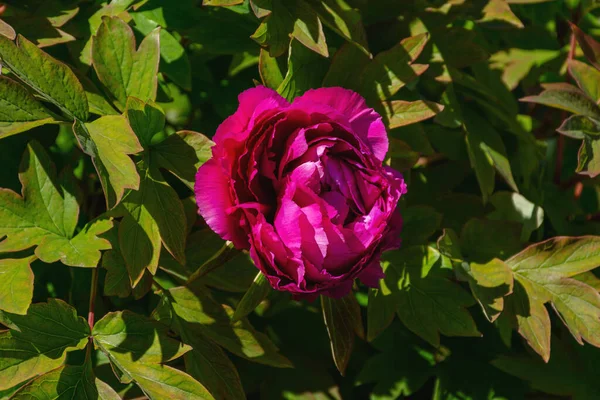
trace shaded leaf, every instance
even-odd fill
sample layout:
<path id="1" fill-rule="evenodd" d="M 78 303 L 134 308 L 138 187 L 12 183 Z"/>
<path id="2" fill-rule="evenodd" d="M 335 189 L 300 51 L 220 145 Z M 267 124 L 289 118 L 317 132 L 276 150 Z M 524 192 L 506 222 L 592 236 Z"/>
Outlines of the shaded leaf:
<path id="1" fill-rule="evenodd" d="M 248 315 L 265 299 L 272 289 L 266 277 L 260 272 L 256 276 L 252 284 L 238 304 L 232 319 L 233 322 L 238 321 Z"/>
<path id="2" fill-rule="evenodd" d="M 386 117 L 388 121 L 388 128 L 392 129 L 422 121 L 433 117 L 443 110 L 444 106 L 432 102 L 419 100 L 412 102 L 398 100 L 383 104 L 386 111 Z"/>
<path id="3" fill-rule="evenodd" d="M 182 287 L 174 288 L 168 291 L 170 305 L 180 320 L 192 324 L 205 336 L 236 355 L 252 361 L 276 367 L 289 367 L 291 362 L 279 353 L 277 347 L 263 334 L 256 331 L 247 320 L 243 319 L 235 323 L 231 322 L 233 311 L 230 307 L 220 304 L 210 297 L 205 288 L 199 286 L 194 288 Z"/>
<path id="4" fill-rule="evenodd" d="M 21 399 L 56 400 L 86 399 L 95 400 L 103 399 L 99 394 L 90 362 L 86 362 L 83 366 L 70 366 L 66 365 L 38 377 L 19 390 L 12 398 L 16 400 Z"/>
<path id="5" fill-rule="evenodd" d="M 46 303 L 31 304 L 27 314 L 23 316 L 6 313 L 0 313 L 0 321 L 11 329 L 0 334 L 0 390 L 7 389 L 36 376 L 50 371 L 62 365 L 66 358 L 66 352 L 78 349 L 82 349 L 87 345 L 90 332 L 87 322 L 82 318 L 77 316 L 75 309 L 63 301 L 56 299 L 51 299 Z"/>
<path id="6" fill-rule="evenodd" d="M 288 70 L 283 80 L 277 90 L 277 92 L 290 101 L 307 90 L 313 88 L 319 87 L 325 73 L 325 66 L 323 58 L 303 46 L 297 40 L 293 40 L 290 44 L 290 50 L 288 58 Z"/>
<path id="7" fill-rule="evenodd" d="M 199 133 L 190 131 L 181 131 L 167 137 L 167 139 L 152 147 L 151 157 L 153 157 L 152 162 L 156 164 L 158 167 L 166 169 L 175 175 L 192 190 L 194 188 L 195 180 L 195 176 L 200 166 L 212 156 L 211 148 L 214 143 L 205 136 Z"/>
<path id="8" fill-rule="evenodd" d="M 513 279 L 512 270 L 502 261 L 498 259 L 494 259 L 484 264 L 470 263 L 468 272 L 469 280 L 469 285 L 474 296 L 481 306 L 486 317 L 491 323 L 497 319 L 504 308 L 504 297 L 512 293 L 513 289 Z"/>
<path id="9" fill-rule="evenodd" d="M 325 323 L 330 339 L 333 358 L 336 366 L 342 375 L 344 375 L 354 346 L 354 338 L 355 334 L 360 337 L 364 337 L 360 307 L 353 294 L 351 294 L 339 299 L 336 299 L 325 296 L 321 296 L 322 309 Z"/>
<path id="10" fill-rule="evenodd" d="M 585 139 L 587 136 L 592 137 L 596 137 L 600 136 L 600 124 L 591 118 L 579 115 L 572 115 L 564 121 L 557 130 L 560 133 L 566 136 L 576 139 Z"/>

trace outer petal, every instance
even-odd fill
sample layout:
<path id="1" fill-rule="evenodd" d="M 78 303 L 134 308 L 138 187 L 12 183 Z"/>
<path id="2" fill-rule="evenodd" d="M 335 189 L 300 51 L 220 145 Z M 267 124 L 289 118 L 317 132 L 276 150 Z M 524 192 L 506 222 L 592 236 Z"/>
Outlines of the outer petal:
<path id="1" fill-rule="evenodd" d="M 238 96 L 239 106 L 235 113 L 229 117 L 218 127 L 213 140 L 219 148 L 225 144 L 225 141 L 232 139 L 238 142 L 241 142 L 247 139 L 249 132 L 247 129 L 249 124 L 258 111 L 264 112 L 270 109 L 274 109 L 286 107 L 290 104 L 274 90 L 261 86 L 252 88 L 247 89 Z"/>
<path id="2" fill-rule="evenodd" d="M 230 179 L 225 172 L 218 159 L 212 158 L 200 167 L 196 175 L 195 192 L 199 213 L 211 228 L 224 239 L 233 241 L 235 246 L 239 248 L 248 248 L 248 243 L 247 234 L 240 228 L 239 219 L 227 213 L 234 205 L 230 192 L 230 188 L 231 184 Z"/>
<path id="3" fill-rule="evenodd" d="M 347 117 L 356 135 L 362 139 L 369 147 L 378 160 L 383 161 L 388 149 L 389 144 L 386 130 L 380 115 L 371 108 L 368 107 L 363 97 L 353 91 L 339 87 L 329 87 L 310 90 L 294 100 L 294 104 L 305 102 L 309 102 L 323 104 L 335 109 Z"/>

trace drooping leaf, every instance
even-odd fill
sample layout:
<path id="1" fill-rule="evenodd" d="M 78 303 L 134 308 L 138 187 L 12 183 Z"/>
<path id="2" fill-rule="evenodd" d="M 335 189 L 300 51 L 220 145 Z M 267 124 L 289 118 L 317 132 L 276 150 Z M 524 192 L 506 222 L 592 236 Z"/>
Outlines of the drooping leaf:
<path id="1" fill-rule="evenodd" d="M 88 117 L 88 104 L 84 89 L 71 69 L 66 65 L 48 55 L 22 36 L 18 36 L 15 42 L 0 34 L 0 59 L 16 76 L 48 102 L 52 103 L 72 119 L 76 118 L 81 121 L 86 121 Z"/>
<path id="2" fill-rule="evenodd" d="M 336 366 L 342 375 L 344 375 L 354 346 L 354 335 L 364 336 L 360 308 L 355 296 L 351 294 L 342 298 L 338 299 L 322 296 L 321 300 L 324 319 L 330 339 L 333 358 Z"/>
<path id="3" fill-rule="evenodd" d="M 600 70 L 600 44 L 594 39 L 590 36 L 586 34 L 579 28 L 574 24 L 570 23 L 572 31 L 576 38 L 587 59 L 598 69 Z"/>
<path id="4" fill-rule="evenodd" d="M 77 122 L 73 125 L 73 130 L 82 150 L 91 157 L 103 187 L 107 206 L 111 208 L 117 205 L 122 199 L 125 189 L 138 189 L 140 180 L 134 164 L 129 155 L 139 153 L 143 149 L 124 116 L 103 116 L 88 125 Z"/>
<path id="5" fill-rule="evenodd" d="M 0 313 L 0 321 L 11 329 L 0 334 L 0 390 L 7 389 L 36 376 L 50 371 L 62 365 L 66 358 L 66 352 L 84 348 L 88 342 L 90 331 L 87 322 L 82 318 L 77 316 L 75 309 L 63 301 L 56 299 L 51 299 L 46 303 L 39 303 L 31 305 L 27 314 L 23 316 L 15 314 Z"/>
<path id="6" fill-rule="evenodd" d="M 75 236 L 75 230 L 79 213 L 79 207 L 74 190 L 66 174 L 58 181 L 54 166 L 40 144 L 32 141 L 28 146 L 22 160 L 19 176 L 22 186 L 22 196 L 8 189 L 0 189 L 0 203 L 4 204 L 0 212 L 0 234 L 6 238 L 0 242 L 0 252 L 14 252 L 37 246 L 35 251 L 38 258 L 47 263 L 60 261 L 66 265 L 78 267 L 95 267 L 100 259 L 100 251 L 111 247 L 108 242 L 96 236 L 112 228 L 111 220 L 101 219 L 91 223 Z"/>
<path id="7" fill-rule="evenodd" d="M 104 17 L 92 44 L 92 55 L 93 65 L 100 81 L 105 85 L 115 99 L 119 108 L 123 110 L 127 102 L 127 97 L 132 96 L 144 101 L 156 99 L 158 69 L 160 57 L 160 42 L 158 29 L 153 31 L 141 42 L 140 46 L 136 51 L 136 43 L 132 29 L 122 19 L 115 17 Z"/>
<path id="8" fill-rule="evenodd" d="M 53 119 L 40 103 L 31 96 L 24 87 L 9 78 L 2 76 L 0 79 L 0 139 L 52 122 Z"/>
<path id="9" fill-rule="evenodd" d="M 33 292 L 34 276 L 29 264 L 33 261 L 33 257 L 20 259 L 0 259 L 0 310 L 16 314 L 25 315 L 31 303 L 33 296 Z"/>
<path id="10" fill-rule="evenodd" d="M 271 290 L 271 287 L 266 277 L 260 272 L 256 276 L 252 284 L 239 303 L 232 318 L 232 321 L 236 322 L 250 314 L 267 296 Z"/>

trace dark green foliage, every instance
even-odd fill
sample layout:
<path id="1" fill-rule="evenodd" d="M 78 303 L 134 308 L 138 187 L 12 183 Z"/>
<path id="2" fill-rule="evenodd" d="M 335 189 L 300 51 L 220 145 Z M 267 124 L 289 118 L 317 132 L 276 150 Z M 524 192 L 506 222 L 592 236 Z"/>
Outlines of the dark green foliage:
<path id="1" fill-rule="evenodd" d="M 5 0 L 0 13 L 0 400 L 17 399 L 297 399 L 594 399 L 600 396 L 596 366 L 600 359 L 600 235 L 600 2 L 589 0 Z M 357 91 L 381 115 L 389 133 L 390 147 L 385 163 L 403 173 L 409 189 L 399 204 L 403 217 L 402 249 L 385 253 L 381 263 L 386 275 L 377 289 L 357 283 L 348 298 L 295 301 L 287 293 L 275 292 L 247 255 L 213 233 L 198 216 L 193 194 L 196 170 L 210 158 L 215 128 L 237 109 L 237 94 L 259 83 L 273 89 L 291 101 L 311 88 L 341 86 Z"/>

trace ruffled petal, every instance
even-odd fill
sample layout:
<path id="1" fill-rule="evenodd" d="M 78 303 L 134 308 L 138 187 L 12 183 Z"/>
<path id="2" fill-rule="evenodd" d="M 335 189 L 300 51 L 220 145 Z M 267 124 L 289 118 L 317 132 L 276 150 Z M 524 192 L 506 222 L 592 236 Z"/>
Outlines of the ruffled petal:
<path id="1" fill-rule="evenodd" d="M 354 133 L 366 143 L 378 160 L 383 161 L 388 150 L 389 143 L 387 133 L 381 117 L 376 111 L 368 107 L 363 97 L 357 93 L 350 90 L 339 87 L 329 87 L 310 90 L 294 100 L 294 106 L 297 103 L 316 103 L 326 105 L 336 110 L 347 117 Z"/>

